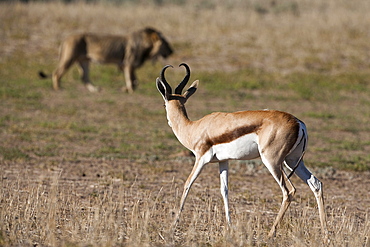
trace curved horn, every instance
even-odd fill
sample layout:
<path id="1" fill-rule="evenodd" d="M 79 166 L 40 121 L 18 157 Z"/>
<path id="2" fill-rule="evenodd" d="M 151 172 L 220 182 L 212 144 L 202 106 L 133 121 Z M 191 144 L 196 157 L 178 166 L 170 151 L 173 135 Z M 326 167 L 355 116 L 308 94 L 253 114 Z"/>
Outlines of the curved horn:
<path id="1" fill-rule="evenodd" d="M 173 69 L 173 66 L 171 65 L 167 65 L 163 67 L 160 74 L 160 80 L 162 81 L 166 88 L 166 91 L 170 94 L 172 94 L 172 90 L 170 86 L 166 80 L 165 77 L 165 71 L 168 67 L 172 67 Z"/>
<path id="2" fill-rule="evenodd" d="M 190 76 L 190 70 L 189 66 L 185 63 L 181 63 L 178 67 L 183 66 L 186 68 L 186 75 L 180 84 L 177 86 L 175 90 L 175 94 L 181 94 L 183 89 L 189 80 Z"/>

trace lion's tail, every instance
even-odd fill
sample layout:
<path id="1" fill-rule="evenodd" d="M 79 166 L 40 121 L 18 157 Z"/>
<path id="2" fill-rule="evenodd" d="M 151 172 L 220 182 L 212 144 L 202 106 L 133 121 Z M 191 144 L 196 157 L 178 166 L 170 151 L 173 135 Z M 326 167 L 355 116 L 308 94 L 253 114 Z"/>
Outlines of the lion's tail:
<path id="1" fill-rule="evenodd" d="M 39 71 L 38 73 L 40 78 L 43 79 L 50 78 L 50 75 L 45 74 L 43 71 Z"/>

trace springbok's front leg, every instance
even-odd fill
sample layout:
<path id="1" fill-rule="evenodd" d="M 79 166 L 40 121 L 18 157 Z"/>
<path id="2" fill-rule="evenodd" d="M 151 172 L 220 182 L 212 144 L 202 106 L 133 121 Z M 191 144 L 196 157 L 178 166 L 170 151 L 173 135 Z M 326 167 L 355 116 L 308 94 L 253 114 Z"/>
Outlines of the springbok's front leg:
<path id="1" fill-rule="evenodd" d="M 220 188 L 221 194 L 223 198 L 225 211 L 226 218 L 229 228 L 231 225 L 231 221 L 229 212 L 228 197 L 228 161 L 221 161 L 223 162 L 219 162 L 220 180 Z"/>
<path id="2" fill-rule="evenodd" d="M 174 225 L 175 226 L 178 224 L 181 213 L 184 207 L 185 202 L 191 187 L 194 182 L 199 175 L 202 170 L 204 163 L 199 161 L 197 157 L 194 165 L 192 171 L 188 177 L 185 183 L 183 192 L 180 203 L 180 208 L 177 215 L 175 220 Z"/>

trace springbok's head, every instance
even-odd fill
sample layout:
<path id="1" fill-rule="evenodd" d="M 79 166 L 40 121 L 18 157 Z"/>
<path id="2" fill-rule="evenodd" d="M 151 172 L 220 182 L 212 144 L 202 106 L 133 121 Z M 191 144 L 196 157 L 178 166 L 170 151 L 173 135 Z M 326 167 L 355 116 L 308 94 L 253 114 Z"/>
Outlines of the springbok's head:
<path id="1" fill-rule="evenodd" d="M 190 69 L 188 65 L 184 63 L 182 63 L 178 66 L 184 66 L 186 69 L 186 74 L 184 78 L 178 85 L 175 89 L 175 91 L 173 95 L 172 93 L 172 89 L 170 85 L 168 83 L 165 78 L 165 72 L 167 68 L 172 67 L 174 66 L 170 65 L 166 65 L 161 71 L 160 75 L 161 76 L 156 79 L 156 84 L 157 88 L 161 94 L 167 104 L 170 101 L 178 101 L 183 105 L 184 105 L 189 97 L 193 94 L 194 94 L 197 88 L 199 81 L 199 80 L 194 81 L 190 87 L 182 94 L 182 92 L 184 88 L 188 82 L 190 77 Z"/>
<path id="2" fill-rule="evenodd" d="M 186 111 L 184 105 L 190 96 L 194 94 L 198 86 L 199 80 L 194 81 L 188 89 L 182 94 L 184 88 L 188 82 L 190 77 L 190 69 L 188 65 L 182 62 L 179 66 L 184 66 L 186 69 L 186 74 L 184 78 L 178 85 L 175 89 L 174 95 L 172 92 L 172 88 L 167 82 L 165 78 L 165 73 L 166 69 L 174 66 L 170 65 L 166 65 L 161 71 L 160 76 L 156 80 L 156 85 L 158 90 L 161 94 L 164 100 L 167 113 L 167 118 L 170 126 L 172 127 L 171 120 L 174 117 L 179 115 L 178 113 L 179 109 L 187 117 Z"/>

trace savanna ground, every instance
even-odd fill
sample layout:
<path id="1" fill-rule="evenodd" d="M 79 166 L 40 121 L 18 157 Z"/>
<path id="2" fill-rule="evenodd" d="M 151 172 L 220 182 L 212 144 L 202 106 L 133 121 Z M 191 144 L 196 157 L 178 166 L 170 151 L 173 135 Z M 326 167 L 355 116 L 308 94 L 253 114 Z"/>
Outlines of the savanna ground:
<path id="1" fill-rule="evenodd" d="M 129 1 L 122 4 L 106 2 L 64 4 L 60 2 L 0 3 L 0 171 L 2 185 L 0 191 L 0 246 L 370 246 L 370 123 L 370 2 L 366 0 L 344 1 L 241 1 L 163 1 L 137 3 Z M 222 201 L 219 192 L 218 165 L 207 165 L 192 189 L 177 229 L 171 229 L 184 182 L 191 170 L 194 160 L 175 138 L 167 124 L 163 103 L 154 83 L 162 66 L 168 63 L 175 65 L 186 61 L 192 68 L 191 80 L 200 79 L 199 89 L 186 105 L 190 118 L 197 119 L 213 111 L 234 111 L 250 109 L 278 109 L 292 113 L 307 124 L 309 133 L 309 148 L 305 157 L 306 164 L 324 184 L 330 243 L 323 243 L 315 199 L 309 188 L 294 176 L 292 180 L 297 189 L 296 197 L 278 229 L 276 238 L 270 239 L 266 236 L 281 205 L 281 191 L 260 161 L 232 161 L 230 167 L 229 193 L 233 228 L 226 230 Z M 89 93 L 80 82 L 77 68 L 73 67 L 63 79 L 64 91 L 52 92 L 50 80 L 39 80 L 37 72 L 41 70 L 51 73 L 57 62 L 59 44 L 66 35 L 79 31 L 125 34 L 149 25 L 161 30 L 173 46 L 175 54 L 166 61 L 148 62 L 138 72 L 139 88 L 132 96 L 119 91 L 124 82 L 122 74 L 113 66 L 92 65 L 92 81 L 104 90 L 96 94 Z M 172 86 L 184 76 L 184 69 L 172 69 L 166 74 Z"/>

